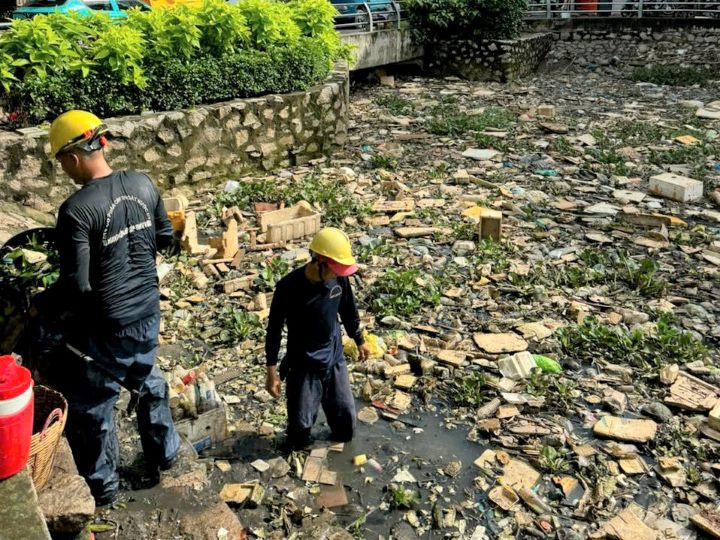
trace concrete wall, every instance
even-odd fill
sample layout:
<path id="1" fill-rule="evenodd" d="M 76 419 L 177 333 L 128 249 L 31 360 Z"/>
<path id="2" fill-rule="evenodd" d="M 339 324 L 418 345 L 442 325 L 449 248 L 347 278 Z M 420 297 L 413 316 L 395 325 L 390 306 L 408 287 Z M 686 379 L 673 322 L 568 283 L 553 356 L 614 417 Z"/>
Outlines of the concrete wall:
<path id="1" fill-rule="evenodd" d="M 301 164 L 332 151 L 346 143 L 349 88 L 347 71 L 334 71 L 323 84 L 303 92 L 224 102 L 188 110 L 155 113 L 106 119 L 111 135 L 107 152 L 110 164 L 115 168 L 132 168 L 146 172 L 163 188 L 215 178 L 236 177 L 246 171 Z M 42 212 L 51 211 L 73 191 L 72 183 L 47 156 L 48 147 L 47 133 L 44 129 L 31 128 L 15 132 L 0 132 L 0 200 L 19 202 Z"/>
<path id="2" fill-rule="evenodd" d="M 502 82 L 511 81 L 536 71 L 552 46 L 554 36 L 550 33 L 537 33 L 523 36 L 513 40 L 463 40 L 441 41 L 427 46 L 426 66 L 432 72 L 442 76 L 454 75 L 470 80 L 488 80 Z"/>
<path id="3" fill-rule="evenodd" d="M 600 19 L 563 22 L 557 19 L 551 29 L 555 42 L 546 62 L 546 69 L 564 68 L 569 65 L 578 68 L 610 66 L 629 70 L 635 67 L 653 64 L 680 64 L 695 65 L 717 69 L 720 64 L 720 21 L 708 20 Z M 534 28 L 548 28 L 547 23 L 535 24 Z"/>
<path id="4" fill-rule="evenodd" d="M 393 29 L 389 30 L 382 30 L 371 33 L 353 34 L 342 35 L 342 42 L 355 46 L 356 61 L 349 69 L 354 70 L 365 69 L 419 59 L 423 58 L 423 47 L 415 43 L 409 30 L 402 30 Z"/>

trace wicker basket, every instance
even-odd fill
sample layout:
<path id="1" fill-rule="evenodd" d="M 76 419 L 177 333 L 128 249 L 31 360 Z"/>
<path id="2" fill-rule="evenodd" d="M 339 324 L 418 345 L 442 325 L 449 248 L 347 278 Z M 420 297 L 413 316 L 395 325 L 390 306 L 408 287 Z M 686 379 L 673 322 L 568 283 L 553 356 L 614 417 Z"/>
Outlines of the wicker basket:
<path id="1" fill-rule="evenodd" d="M 49 480 L 52 472 L 56 449 L 64 429 L 67 417 L 67 401 L 60 393 L 47 387 L 38 385 L 34 390 L 34 422 L 29 461 L 33 481 L 37 491 L 41 490 Z"/>

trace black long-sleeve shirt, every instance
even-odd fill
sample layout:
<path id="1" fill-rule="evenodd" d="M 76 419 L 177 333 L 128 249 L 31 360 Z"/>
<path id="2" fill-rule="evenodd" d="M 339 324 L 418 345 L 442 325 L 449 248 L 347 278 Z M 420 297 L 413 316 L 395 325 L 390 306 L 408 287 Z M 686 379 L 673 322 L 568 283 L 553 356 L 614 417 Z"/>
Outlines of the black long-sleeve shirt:
<path id="1" fill-rule="evenodd" d="M 60 208 L 56 230 L 58 251 L 60 255 L 60 278 L 57 285 L 61 295 L 76 314 L 96 328 L 118 329 L 159 312 L 159 294 L 155 260 L 158 247 L 163 247 L 171 242 L 173 231 L 157 189 L 146 175 L 133 171 L 117 171 L 106 177 L 93 180 L 67 199 Z"/>
<path id="2" fill-rule="evenodd" d="M 342 340 L 338 314 L 347 333 L 360 346 L 363 342 L 358 311 L 349 279 L 340 277 L 327 282 L 312 283 L 305 275 L 305 266 L 293 271 L 278 282 L 271 305 L 265 346 L 267 366 L 277 365 L 283 327 L 287 324 L 287 360 L 293 365 L 319 369 L 329 367 L 343 358 Z"/>

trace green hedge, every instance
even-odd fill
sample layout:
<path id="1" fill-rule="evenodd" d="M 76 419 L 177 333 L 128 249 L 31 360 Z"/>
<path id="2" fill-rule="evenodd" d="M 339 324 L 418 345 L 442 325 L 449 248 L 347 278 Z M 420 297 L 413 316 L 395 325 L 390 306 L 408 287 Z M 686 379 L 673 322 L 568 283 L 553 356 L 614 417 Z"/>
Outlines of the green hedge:
<path id="1" fill-rule="evenodd" d="M 200 8 L 178 7 L 147 12 L 131 11 L 127 20 L 113 22 L 102 12 L 86 16 L 52 15 L 14 22 L 9 31 L 0 34 L 0 83 L 4 90 L 3 102 L 16 123 L 26 125 L 50 119 L 71 108 L 90 110 L 101 116 L 139 113 L 144 110 L 169 110 L 236 98 L 303 90 L 325 78 L 334 62 L 349 55 L 334 28 L 335 10 L 327 0 L 295 0 L 285 3 L 268 0 L 243 0 L 235 6 L 219 0 L 208 0 Z"/>
<path id="2" fill-rule="evenodd" d="M 524 15 L 527 5 L 526 0 L 406 0 L 403 5 L 406 16 L 417 37 L 426 42 L 453 39 L 505 39 L 517 37 L 522 29 Z"/>

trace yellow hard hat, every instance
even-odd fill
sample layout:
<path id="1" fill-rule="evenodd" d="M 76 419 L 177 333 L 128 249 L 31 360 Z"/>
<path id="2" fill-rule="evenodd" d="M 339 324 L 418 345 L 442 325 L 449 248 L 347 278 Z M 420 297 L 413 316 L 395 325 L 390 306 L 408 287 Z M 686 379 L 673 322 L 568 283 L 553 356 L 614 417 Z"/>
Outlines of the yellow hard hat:
<path id="1" fill-rule="evenodd" d="M 350 241 L 348 237 L 342 230 L 332 227 L 327 227 L 320 230 L 313 239 L 308 248 L 316 254 L 326 257 L 337 263 L 344 266 L 353 266 L 357 264 L 352 254 Z"/>
<path id="2" fill-rule="evenodd" d="M 99 149 L 106 144 L 102 135 L 109 130 L 99 117 L 89 112 L 78 110 L 71 110 L 60 115 L 52 122 L 49 132 L 50 149 L 50 158 L 56 157 L 61 151 L 77 147 L 90 151 Z"/>

